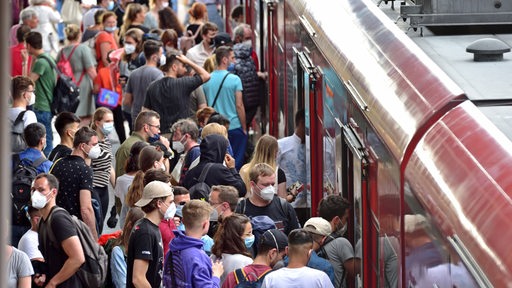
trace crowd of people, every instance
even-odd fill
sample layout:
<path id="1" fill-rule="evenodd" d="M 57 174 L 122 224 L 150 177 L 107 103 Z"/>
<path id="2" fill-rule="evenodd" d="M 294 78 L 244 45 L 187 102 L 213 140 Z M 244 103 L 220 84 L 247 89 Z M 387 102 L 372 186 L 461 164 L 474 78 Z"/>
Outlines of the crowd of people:
<path id="1" fill-rule="evenodd" d="M 247 157 L 248 129 L 254 122 L 262 102 L 266 75 L 259 71 L 258 58 L 253 48 L 251 27 L 243 22 L 243 6 L 235 7 L 231 14 L 232 23 L 238 24 L 231 35 L 224 32 L 224 21 L 218 11 L 219 1 L 195 1 L 190 7 L 185 24 L 178 19 L 175 1 L 159 0 L 139 1 L 127 0 L 75 1 L 31 0 L 28 6 L 20 11 L 18 23 L 11 28 L 12 83 L 9 122 L 23 127 L 22 132 L 13 132 L 13 179 L 19 169 L 31 170 L 34 177 L 29 185 L 30 197 L 25 206 L 13 205 L 12 236 L 9 252 L 9 287 L 86 287 L 77 272 L 87 260 L 73 217 L 83 221 L 94 239 L 104 244 L 109 256 L 107 287 L 235 287 L 242 282 L 257 282 L 266 287 L 345 287 L 348 279 L 353 279 L 357 260 L 351 243 L 344 237 L 351 204 L 338 195 L 329 195 L 318 206 L 319 217 L 310 217 L 305 158 L 305 110 L 298 111 L 295 118 L 295 134 L 281 139 L 266 134 L 258 138 L 251 156 Z M 53 114 L 51 108 L 57 76 L 56 67 L 71 66 L 70 76 L 80 88 L 80 101 L 76 110 Z M 106 223 L 111 229 L 116 227 L 118 218 L 121 230 L 113 234 L 104 233 Z M 112 136 L 115 130 L 120 142 L 119 148 L 113 149 Z M 106 94 L 119 96 L 112 104 L 103 100 Z M 53 130 L 60 136 L 60 143 L 53 143 Z M 115 192 L 115 206 L 110 198 L 109 188 Z"/>

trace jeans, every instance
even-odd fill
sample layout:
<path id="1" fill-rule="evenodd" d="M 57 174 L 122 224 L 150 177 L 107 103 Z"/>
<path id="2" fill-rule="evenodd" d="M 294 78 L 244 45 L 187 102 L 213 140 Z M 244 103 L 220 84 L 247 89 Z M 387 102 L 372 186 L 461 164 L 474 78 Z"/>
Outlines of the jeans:
<path id="1" fill-rule="evenodd" d="M 51 123 L 53 117 L 51 113 L 51 112 L 42 111 L 36 110 L 34 110 L 35 116 L 36 114 L 37 121 L 45 126 L 46 130 L 46 146 L 43 151 L 46 157 L 48 157 L 48 156 L 53 149 L 53 133 Z"/>
<path id="2" fill-rule="evenodd" d="M 245 153 L 247 144 L 248 136 L 243 132 L 242 128 L 236 128 L 238 129 L 233 129 L 228 131 L 228 136 L 231 146 L 233 150 L 233 157 L 235 158 L 236 168 L 238 171 L 243 166 L 245 158 Z"/>

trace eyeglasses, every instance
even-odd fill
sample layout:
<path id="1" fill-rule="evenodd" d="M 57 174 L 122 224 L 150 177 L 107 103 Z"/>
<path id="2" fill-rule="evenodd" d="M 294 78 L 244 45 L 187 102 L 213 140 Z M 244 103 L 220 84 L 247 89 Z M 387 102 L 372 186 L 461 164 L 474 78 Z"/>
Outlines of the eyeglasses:
<path id="1" fill-rule="evenodd" d="M 149 123 L 145 123 L 149 126 L 152 127 L 159 129 L 160 129 L 160 125 L 153 125 Z"/>

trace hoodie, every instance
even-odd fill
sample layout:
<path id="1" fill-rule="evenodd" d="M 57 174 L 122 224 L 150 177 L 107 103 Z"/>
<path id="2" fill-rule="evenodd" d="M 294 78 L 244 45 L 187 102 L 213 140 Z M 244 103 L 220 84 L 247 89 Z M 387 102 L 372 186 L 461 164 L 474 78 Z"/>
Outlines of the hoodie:
<path id="1" fill-rule="evenodd" d="M 227 153 L 228 141 L 224 136 L 213 134 L 206 137 L 201 141 L 200 148 L 201 155 L 199 164 L 195 167 L 188 171 L 183 182 L 183 186 L 188 189 L 197 183 L 203 169 L 207 163 L 214 163 L 210 168 L 204 182 L 209 186 L 218 185 L 226 185 L 233 186 L 239 193 L 239 197 L 244 197 L 246 193 L 246 187 L 241 177 L 235 168 L 230 169 L 224 166 L 223 163 L 226 153 Z"/>
<path id="2" fill-rule="evenodd" d="M 169 288 L 174 287 L 172 277 L 175 276 L 176 287 L 220 287 L 220 278 L 213 276 L 211 260 L 202 249 L 203 245 L 202 240 L 186 236 L 182 231 L 174 230 L 175 237 L 171 242 L 169 246 L 170 253 L 166 255 L 165 260 L 163 278 L 164 287 Z M 169 261 L 172 257 L 173 264 L 172 269 Z"/>

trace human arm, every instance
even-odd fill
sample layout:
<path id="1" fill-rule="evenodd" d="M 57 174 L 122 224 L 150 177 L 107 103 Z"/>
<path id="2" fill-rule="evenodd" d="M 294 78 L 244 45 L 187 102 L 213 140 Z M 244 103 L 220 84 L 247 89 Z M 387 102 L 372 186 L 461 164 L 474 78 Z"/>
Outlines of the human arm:
<path id="1" fill-rule="evenodd" d="M 235 159 L 231 156 L 228 154 L 226 154 L 225 159 L 227 168 L 229 169 L 229 172 L 224 175 L 221 179 L 225 179 L 224 180 L 226 184 L 223 185 L 230 185 L 236 188 L 239 193 L 239 197 L 243 197 L 246 195 L 247 189 L 246 191 L 246 186 L 243 180 L 240 175 L 237 171 L 235 167 Z"/>
<path id="2" fill-rule="evenodd" d="M 243 131 L 246 135 L 247 134 L 246 123 L 246 118 L 244 105 L 243 100 L 243 96 L 242 91 L 237 91 L 235 92 L 236 108 L 237 114 Z"/>
<path id="3" fill-rule="evenodd" d="M 116 184 L 116 176 L 115 171 L 113 166 L 111 166 L 110 171 L 110 182 L 113 188 L 115 188 Z"/>
<path id="4" fill-rule="evenodd" d="M 131 106 L 133 101 L 133 95 L 130 93 L 127 92 L 123 94 L 123 105 L 127 106 Z M 129 81 L 128 79 L 128 83 L 130 83 Z"/>
<path id="5" fill-rule="evenodd" d="M 92 66 L 91 66 L 86 69 L 86 73 L 88 74 L 91 79 L 95 79 L 97 75 L 97 72 L 96 67 Z"/>
<path id="6" fill-rule="evenodd" d="M 100 61 L 102 61 L 104 67 L 108 67 L 108 61 L 107 56 L 109 51 L 112 49 L 111 44 L 110 42 L 104 42 L 100 43 Z"/>
<path id="7" fill-rule="evenodd" d="M 146 277 L 146 274 L 149 267 L 149 261 L 140 259 L 136 259 L 134 260 L 133 269 L 132 282 L 134 286 L 138 288 L 140 287 L 144 287 L 151 288 L 151 286 Z"/>
<path id="8" fill-rule="evenodd" d="M 68 257 L 61 269 L 54 277 L 50 279 L 50 280 L 46 286 L 50 288 L 55 287 L 68 279 L 74 275 L 85 261 L 85 257 L 83 251 L 83 249 L 78 236 L 71 236 L 61 242 L 62 248 Z"/>
<path id="9" fill-rule="evenodd" d="M 175 57 L 182 62 L 184 64 L 191 66 L 192 69 L 197 72 L 198 75 L 200 76 L 203 83 L 207 82 L 210 78 L 210 73 L 209 73 L 202 67 L 198 65 L 183 55 L 179 55 Z"/>
<path id="10" fill-rule="evenodd" d="M 80 207 L 80 211 L 83 222 L 88 226 L 95 240 L 99 239 L 97 233 L 96 228 L 96 224 L 94 211 L 92 207 L 91 196 L 91 191 L 86 189 L 81 189 L 79 193 Z"/>
<path id="11" fill-rule="evenodd" d="M 111 273 L 112 277 L 112 281 L 115 287 L 126 287 L 127 262 L 125 261 L 123 249 L 119 246 L 115 246 L 112 251 L 110 262 Z"/>
<path id="12" fill-rule="evenodd" d="M 23 277 L 19 277 L 18 280 L 18 288 L 31 288 L 31 284 L 32 278 L 31 276 L 25 276 Z"/>
<path id="13" fill-rule="evenodd" d="M 211 270 L 204 264 L 193 264 L 192 271 L 192 287 L 206 287 L 204 288 L 213 287 L 220 287 L 220 276 L 224 273 L 223 263 L 218 260 L 210 264 L 212 265 Z"/>

